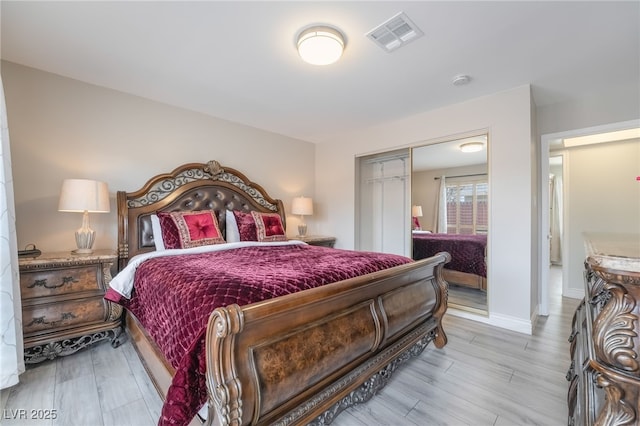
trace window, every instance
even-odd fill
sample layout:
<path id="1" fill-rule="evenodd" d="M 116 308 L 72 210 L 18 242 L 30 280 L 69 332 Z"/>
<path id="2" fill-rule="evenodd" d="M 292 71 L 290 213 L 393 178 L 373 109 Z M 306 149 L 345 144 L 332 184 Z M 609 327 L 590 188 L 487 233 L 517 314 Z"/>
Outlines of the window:
<path id="1" fill-rule="evenodd" d="M 488 183 L 485 181 L 478 181 L 468 182 L 464 182 L 446 183 L 446 189 L 447 211 L 447 233 L 454 234 L 486 234 L 488 230 Z"/>

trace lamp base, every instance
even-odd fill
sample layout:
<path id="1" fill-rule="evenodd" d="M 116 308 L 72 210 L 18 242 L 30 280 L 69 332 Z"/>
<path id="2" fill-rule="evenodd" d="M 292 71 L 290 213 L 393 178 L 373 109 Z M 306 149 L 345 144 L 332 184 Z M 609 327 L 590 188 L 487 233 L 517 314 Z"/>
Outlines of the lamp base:
<path id="1" fill-rule="evenodd" d="M 78 254 L 90 254 L 93 252 L 92 247 L 95 240 L 95 231 L 89 227 L 89 222 L 88 213 L 86 210 L 83 215 L 83 220 L 82 227 L 76 230 L 75 235 L 77 249 L 71 253 Z"/>
<path id="2" fill-rule="evenodd" d="M 76 250 L 72 250 L 71 253 L 77 255 L 85 255 L 92 254 L 94 250 L 90 249 L 74 249 Z"/>
<path id="3" fill-rule="evenodd" d="M 299 225 L 298 226 L 298 236 L 300 236 L 302 237 L 306 235 L 307 231 L 307 225 L 305 224 L 301 224 Z"/>

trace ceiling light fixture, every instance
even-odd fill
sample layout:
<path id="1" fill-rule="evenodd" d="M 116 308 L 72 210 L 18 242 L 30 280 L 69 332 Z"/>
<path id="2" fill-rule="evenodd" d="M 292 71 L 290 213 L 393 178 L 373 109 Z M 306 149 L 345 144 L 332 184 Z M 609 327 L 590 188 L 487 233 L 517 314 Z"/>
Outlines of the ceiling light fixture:
<path id="1" fill-rule="evenodd" d="M 341 32 L 333 28 L 326 26 L 315 26 L 302 31 L 298 37 L 297 43 L 297 47 L 300 57 L 306 62 L 315 65 L 328 65 L 337 61 L 342 55 L 345 46 L 344 37 Z"/>
<path id="2" fill-rule="evenodd" d="M 463 152 L 468 153 L 481 151 L 484 147 L 484 144 L 480 142 L 468 142 L 470 143 L 465 143 L 459 146 L 459 149 Z"/>

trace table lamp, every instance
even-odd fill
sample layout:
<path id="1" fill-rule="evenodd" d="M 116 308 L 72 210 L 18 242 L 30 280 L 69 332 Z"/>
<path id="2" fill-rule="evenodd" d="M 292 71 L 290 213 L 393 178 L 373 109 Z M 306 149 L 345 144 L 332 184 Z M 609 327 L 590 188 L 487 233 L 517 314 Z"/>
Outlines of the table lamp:
<path id="1" fill-rule="evenodd" d="M 413 226 L 413 230 L 421 230 L 421 226 L 418 218 L 423 216 L 422 209 L 423 208 L 419 205 L 413 205 L 411 210 L 412 214 Z"/>
<path id="2" fill-rule="evenodd" d="M 106 183 L 92 180 L 80 179 L 65 179 L 63 182 L 59 202 L 58 211 L 65 212 L 83 212 L 82 227 L 75 231 L 75 236 L 77 249 L 71 252 L 75 254 L 89 254 L 93 252 L 92 248 L 95 238 L 95 231 L 90 228 L 89 223 L 89 213 L 106 213 L 110 212 L 109 193 L 108 187 Z"/>
<path id="3" fill-rule="evenodd" d="M 292 206 L 292 213 L 297 214 L 301 216 L 300 223 L 298 226 L 298 232 L 299 236 L 305 236 L 307 231 L 307 226 L 304 222 L 303 217 L 306 215 L 313 215 L 313 204 L 311 198 L 301 196 L 293 199 Z"/>

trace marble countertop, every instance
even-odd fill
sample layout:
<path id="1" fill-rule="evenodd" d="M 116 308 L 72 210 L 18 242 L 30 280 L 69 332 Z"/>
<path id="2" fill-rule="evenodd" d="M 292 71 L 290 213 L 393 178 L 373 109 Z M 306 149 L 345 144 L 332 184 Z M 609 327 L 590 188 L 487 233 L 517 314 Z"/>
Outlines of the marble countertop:
<path id="1" fill-rule="evenodd" d="M 620 271 L 626 271 L 640 273 L 640 234 L 630 233 L 629 234 L 603 233 L 588 232 L 584 233 L 585 245 L 587 257 L 591 259 L 594 263 L 604 268 Z"/>
<path id="2" fill-rule="evenodd" d="M 303 236 L 296 236 L 290 239 L 299 240 L 304 242 L 309 241 L 326 241 L 335 240 L 335 237 L 320 235 L 307 235 Z"/>
<path id="3" fill-rule="evenodd" d="M 73 254 L 72 251 L 58 252 L 43 252 L 41 255 L 33 257 L 20 257 L 18 260 L 20 266 L 32 266 L 43 265 L 53 263 L 73 262 L 74 263 L 89 263 L 102 260 L 109 261 L 113 261 L 118 258 L 113 250 L 98 249 L 90 254 Z"/>

